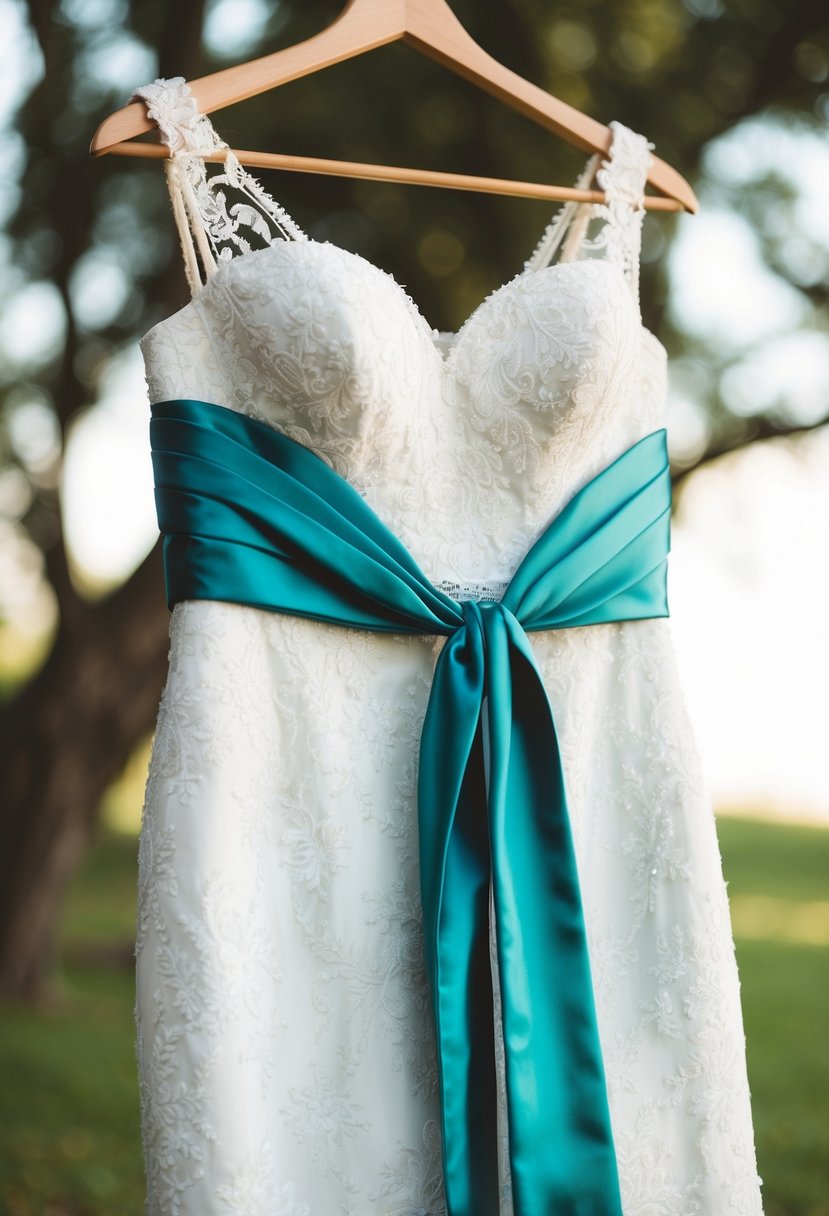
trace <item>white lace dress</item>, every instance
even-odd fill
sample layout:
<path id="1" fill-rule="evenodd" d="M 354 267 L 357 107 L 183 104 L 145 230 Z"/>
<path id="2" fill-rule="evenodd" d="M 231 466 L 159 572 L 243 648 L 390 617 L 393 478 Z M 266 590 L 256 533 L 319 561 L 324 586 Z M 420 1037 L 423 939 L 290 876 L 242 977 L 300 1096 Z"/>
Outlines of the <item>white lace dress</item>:
<path id="1" fill-rule="evenodd" d="M 140 836 L 136 1025 L 149 1216 L 444 1216 L 438 1076 L 419 904 L 416 785 L 419 738 L 441 637 L 371 633 L 221 601 L 184 601 L 172 609 L 168 676 L 159 707 Z M 253 416 L 314 450 L 355 486 L 433 581 L 457 597 L 497 598 L 531 544 L 574 493 L 637 440 L 665 424 L 666 355 L 639 317 L 638 270 L 644 184 L 652 144 L 617 122 L 608 160 L 592 157 L 579 182 L 596 175 L 608 204 L 563 206 L 522 271 L 482 301 L 456 335 L 433 331 L 399 282 L 360 256 L 306 236 L 229 154 L 210 176 L 200 154 L 224 146 L 179 79 L 140 90 L 175 156 L 165 163 L 194 299 L 141 339 L 151 399 L 198 398 Z M 625 1216 L 761 1216 L 739 984 L 715 825 L 678 680 L 668 619 L 652 619 L 532 633 L 531 639 L 560 737 Z M 501 1212 L 512 1214 L 502 1063 L 499 1056 Z"/>

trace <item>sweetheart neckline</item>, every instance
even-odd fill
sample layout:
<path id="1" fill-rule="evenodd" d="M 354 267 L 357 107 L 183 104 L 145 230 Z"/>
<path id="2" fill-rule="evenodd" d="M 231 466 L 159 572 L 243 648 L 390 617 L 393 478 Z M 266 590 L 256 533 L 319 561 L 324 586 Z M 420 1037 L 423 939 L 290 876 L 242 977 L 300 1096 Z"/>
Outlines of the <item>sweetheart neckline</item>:
<path id="1" fill-rule="evenodd" d="M 564 262 L 558 262 L 529 271 L 525 267 L 493 289 L 475 306 L 457 330 L 441 331 L 430 325 L 421 309 L 402 283 L 392 273 L 365 256 L 328 240 L 321 241 L 306 236 L 304 240 L 277 240 L 261 249 L 251 250 L 221 263 L 196 294 L 179 309 L 156 323 L 137 340 L 140 348 L 153 335 L 187 315 L 225 269 L 274 250 L 308 245 L 321 249 L 330 249 L 357 262 L 384 277 L 407 302 L 416 321 L 425 331 L 435 352 L 443 367 L 447 368 L 461 336 L 493 298 L 522 279 L 530 279 L 575 267 L 603 265 L 612 267 L 624 281 L 620 267 L 606 258 L 585 258 Z M 648 337 L 662 355 L 667 359 L 667 351 L 663 343 L 640 321 L 640 332 Z M 438 341 L 443 337 L 451 338 L 444 351 Z"/>

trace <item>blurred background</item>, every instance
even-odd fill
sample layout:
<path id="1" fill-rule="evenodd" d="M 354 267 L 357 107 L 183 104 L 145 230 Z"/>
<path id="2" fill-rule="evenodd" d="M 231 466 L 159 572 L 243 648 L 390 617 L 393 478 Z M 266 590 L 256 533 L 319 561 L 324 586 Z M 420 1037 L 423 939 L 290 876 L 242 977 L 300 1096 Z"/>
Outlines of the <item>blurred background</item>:
<path id="1" fill-rule="evenodd" d="M 147 397 L 137 338 L 188 298 L 160 163 L 86 154 L 97 123 L 156 75 L 194 77 L 299 41 L 335 19 L 339 0 L 28 0 L 0 0 L 0 985 L 0 1216 L 138 1216 L 144 1206 L 133 1032 L 136 845 L 152 731 L 167 664 L 168 623 L 152 488 Z M 829 766 L 826 762 L 829 674 L 829 23 L 825 0 L 451 0 L 471 35 L 506 65 L 604 123 L 617 119 L 645 135 L 692 184 L 702 205 L 698 216 L 648 213 L 644 226 L 641 309 L 670 355 L 669 436 L 675 480 L 672 625 L 716 812 L 740 969 L 758 1158 L 767 1216 L 829 1216 Z M 414 52 L 395 45 L 220 112 L 215 125 L 230 145 L 572 184 L 586 156 Z M 310 236 L 355 250 L 395 275 L 436 328 L 455 329 L 487 293 L 521 268 L 556 206 L 532 200 L 263 171 L 259 177 Z"/>

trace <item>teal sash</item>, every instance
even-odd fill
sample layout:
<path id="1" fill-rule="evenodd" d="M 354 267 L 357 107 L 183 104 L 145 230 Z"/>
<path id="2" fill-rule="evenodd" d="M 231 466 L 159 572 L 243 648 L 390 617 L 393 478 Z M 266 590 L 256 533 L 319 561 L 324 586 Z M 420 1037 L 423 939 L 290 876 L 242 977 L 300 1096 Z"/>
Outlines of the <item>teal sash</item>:
<path id="1" fill-rule="evenodd" d="M 498 1216 L 495 1059 L 488 921 L 492 883 L 504 1042 L 512 1193 L 515 1216 L 621 1216 L 621 1202 L 578 878 L 555 726 L 526 632 L 667 615 L 666 578 L 671 493 L 665 430 L 656 431 L 632 446 L 573 497 L 526 554 L 500 602 L 456 601 L 433 586 L 408 552 L 351 485 L 310 450 L 265 424 L 221 406 L 197 400 L 172 400 L 153 404 L 150 431 L 168 605 L 187 599 L 230 601 L 360 629 L 447 636 L 437 661 L 421 737 L 418 786 L 419 855 L 425 958 L 432 996 L 439 1068 L 444 1182 L 449 1216 Z"/>

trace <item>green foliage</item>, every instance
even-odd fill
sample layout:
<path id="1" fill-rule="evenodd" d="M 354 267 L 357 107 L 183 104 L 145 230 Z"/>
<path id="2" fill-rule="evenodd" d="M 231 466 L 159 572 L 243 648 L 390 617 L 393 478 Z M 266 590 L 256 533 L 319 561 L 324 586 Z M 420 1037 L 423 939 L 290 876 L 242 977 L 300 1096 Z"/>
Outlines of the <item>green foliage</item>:
<path id="1" fill-rule="evenodd" d="M 6 1009 L 0 1012 L 0 1216 L 140 1216 L 144 1200 L 133 1029 L 134 977 L 128 931 L 135 923 L 136 845 L 134 836 L 104 833 L 76 879 L 61 933 L 63 998 L 55 1007 L 35 1012 Z M 741 903 L 757 894 L 772 894 L 783 907 L 829 900 L 829 830 L 720 817 L 717 826 L 734 917 L 759 1168 L 763 1181 L 765 1216 L 829 1216 L 829 1137 L 825 1115 L 825 1095 L 829 1088 L 829 987 L 826 983 L 829 946 L 780 940 L 773 923 L 749 938 L 740 935 Z"/>

